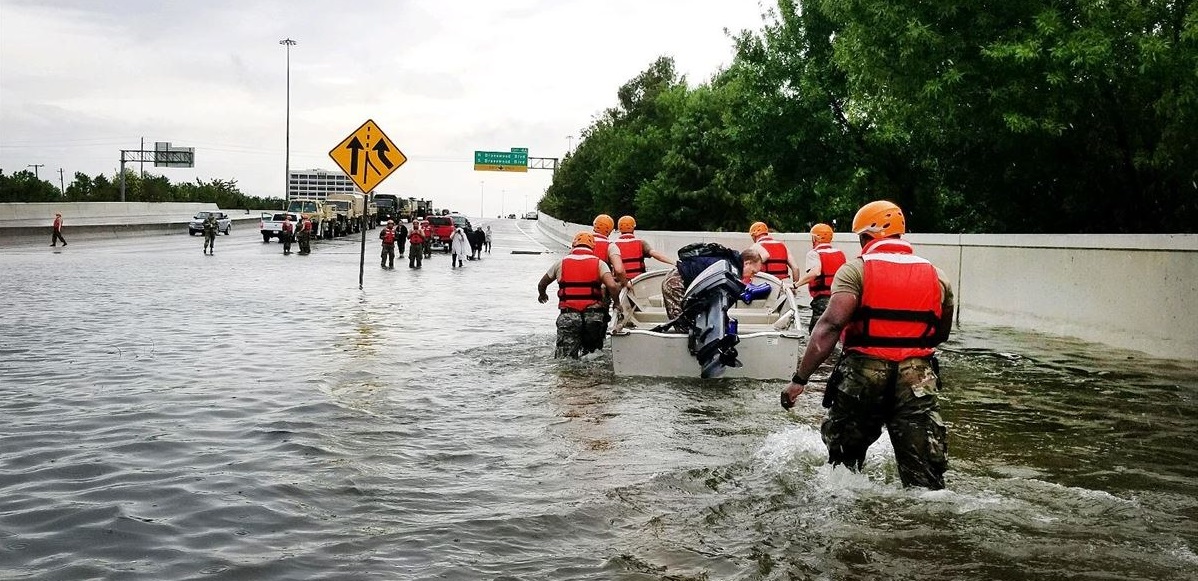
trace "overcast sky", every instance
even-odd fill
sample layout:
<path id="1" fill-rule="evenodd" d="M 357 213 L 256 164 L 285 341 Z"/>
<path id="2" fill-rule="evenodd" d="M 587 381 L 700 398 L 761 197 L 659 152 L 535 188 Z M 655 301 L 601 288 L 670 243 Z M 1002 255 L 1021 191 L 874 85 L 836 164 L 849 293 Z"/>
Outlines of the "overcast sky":
<path id="1" fill-rule="evenodd" d="M 116 175 L 121 151 L 163 141 L 197 150 L 195 169 L 149 168 L 175 182 L 204 178 L 235 179 L 246 194 L 283 197 L 287 54 L 278 41 L 288 37 L 299 43 L 290 49 L 290 168 L 337 169 L 328 152 L 367 119 L 373 119 L 410 160 L 375 190 L 434 199 L 435 206 L 488 216 L 531 209 L 550 182 L 550 171 L 530 170 L 526 175 L 473 171 L 473 151 L 527 147 L 532 157 L 560 157 L 599 112 L 616 104 L 616 90 L 662 55 L 671 55 L 692 86 L 705 81 L 732 60 L 732 42 L 724 30 L 760 29 L 762 7 L 757 0 L 360 0 L 353 2 L 222 0 L 57 0 L 0 0 L 0 168 L 10 174 L 40 163 L 39 176 L 57 185 L 61 167 L 69 184 L 74 173 Z"/>

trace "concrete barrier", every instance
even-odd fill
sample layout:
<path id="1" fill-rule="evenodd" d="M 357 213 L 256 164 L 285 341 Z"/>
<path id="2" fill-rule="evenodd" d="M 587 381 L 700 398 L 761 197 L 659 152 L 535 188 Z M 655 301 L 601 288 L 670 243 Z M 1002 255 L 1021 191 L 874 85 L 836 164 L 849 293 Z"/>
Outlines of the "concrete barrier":
<path id="1" fill-rule="evenodd" d="M 200 211 L 221 211 L 214 203 L 200 203 L 78 202 L 74 203 L 0 203 L 0 245 L 32 244 L 50 237 L 55 211 L 63 214 L 65 238 L 106 238 L 154 234 L 187 233 L 187 223 Z M 237 224 L 258 223 L 259 211 L 223 210 Z"/>
<path id="2" fill-rule="evenodd" d="M 1054 235 L 910 234 L 903 237 L 915 245 L 918 253 L 943 269 L 954 283 L 957 303 L 957 324 L 1009 327 L 1078 338 L 1173 359 L 1198 360 L 1198 235 Z M 680 247 L 695 242 L 715 242 L 739 250 L 751 244 L 746 233 L 637 231 L 638 236 L 672 257 Z M 537 228 L 566 247 L 576 232 L 591 229 L 590 225 L 570 224 L 542 214 Z M 804 253 L 811 248 L 807 233 L 775 234 L 793 252 Z M 860 244 L 852 233 L 836 233 L 833 244 L 852 258 L 859 254 Z M 651 259 L 647 262 L 650 269 L 664 266 Z"/>

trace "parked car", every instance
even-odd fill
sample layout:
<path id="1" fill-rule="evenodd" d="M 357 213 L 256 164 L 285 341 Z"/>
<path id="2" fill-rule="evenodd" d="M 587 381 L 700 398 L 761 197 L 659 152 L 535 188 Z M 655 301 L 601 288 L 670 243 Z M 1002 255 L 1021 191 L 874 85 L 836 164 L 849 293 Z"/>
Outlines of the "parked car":
<path id="1" fill-rule="evenodd" d="M 464 229 L 468 231 L 472 229 L 471 224 L 467 217 L 461 214 L 455 213 L 450 215 L 454 223 L 455 227 L 459 227 Z"/>
<path id="2" fill-rule="evenodd" d="M 205 220 L 210 214 L 214 214 L 217 219 L 217 231 L 229 236 L 231 229 L 231 220 L 228 215 L 223 212 L 216 212 L 202 211 L 197 213 L 189 223 L 188 226 L 189 235 L 193 235 L 203 232 L 203 224 Z"/>

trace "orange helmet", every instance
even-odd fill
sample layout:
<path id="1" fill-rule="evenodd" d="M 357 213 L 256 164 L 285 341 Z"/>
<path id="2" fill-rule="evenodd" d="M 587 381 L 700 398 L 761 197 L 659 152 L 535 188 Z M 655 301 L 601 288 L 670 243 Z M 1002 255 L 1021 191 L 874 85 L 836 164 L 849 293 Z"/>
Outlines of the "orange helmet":
<path id="1" fill-rule="evenodd" d="M 572 243 L 572 247 L 584 246 L 593 249 L 595 244 L 594 236 L 591 232 L 581 231 L 574 236 Z"/>
<path id="2" fill-rule="evenodd" d="M 894 203 L 883 200 L 879 200 L 867 204 L 860 208 L 853 219 L 852 231 L 857 234 L 866 234 L 872 238 L 882 238 L 905 233 L 905 219 L 901 209 Z"/>
<path id="3" fill-rule="evenodd" d="M 593 221 L 593 227 L 596 232 L 604 236 L 609 235 L 616 226 L 612 217 L 606 214 L 598 214 Z"/>
<path id="4" fill-rule="evenodd" d="M 625 215 L 620 218 L 618 222 L 618 228 L 621 233 L 632 233 L 636 227 L 636 220 L 631 216 Z"/>
<path id="5" fill-rule="evenodd" d="M 769 229 L 766 223 L 758 221 L 751 225 L 749 231 L 750 237 L 754 240 L 769 233 Z"/>
<path id="6" fill-rule="evenodd" d="M 828 224 L 820 223 L 812 227 L 810 233 L 814 243 L 831 243 L 834 235 L 833 229 Z"/>

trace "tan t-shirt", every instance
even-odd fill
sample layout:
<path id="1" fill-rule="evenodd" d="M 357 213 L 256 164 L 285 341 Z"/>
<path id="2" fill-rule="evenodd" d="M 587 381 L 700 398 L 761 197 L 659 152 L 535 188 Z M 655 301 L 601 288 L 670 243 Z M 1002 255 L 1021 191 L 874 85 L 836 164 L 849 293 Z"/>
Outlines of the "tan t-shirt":
<path id="1" fill-rule="evenodd" d="M 849 293 L 860 299 L 863 289 L 864 260 L 858 257 L 849 261 L 838 270 L 833 280 L 831 291 L 834 294 L 841 292 Z M 942 306 L 946 308 L 954 306 L 954 297 L 952 287 L 944 271 L 938 267 L 934 267 L 942 288 Z"/>

